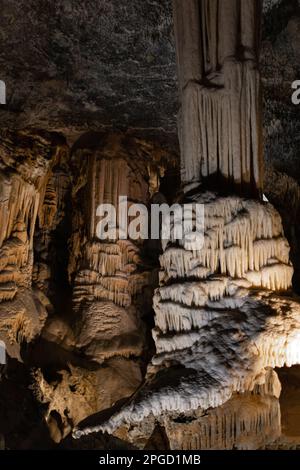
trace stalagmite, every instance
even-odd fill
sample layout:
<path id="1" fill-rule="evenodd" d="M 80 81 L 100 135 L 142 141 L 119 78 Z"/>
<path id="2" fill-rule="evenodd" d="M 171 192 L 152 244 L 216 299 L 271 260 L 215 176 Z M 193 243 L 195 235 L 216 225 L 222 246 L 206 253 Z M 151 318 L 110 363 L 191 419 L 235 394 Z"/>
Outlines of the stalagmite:
<path id="1" fill-rule="evenodd" d="M 155 168 L 158 175 L 161 171 L 162 163 L 159 156 L 155 167 L 155 158 L 149 175 L 150 156 L 155 155 L 155 149 L 147 148 L 146 143 L 141 159 L 139 154 L 143 144 L 116 134 L 108 137 L 103 143 L 99 141 L 99 150 L 88 152 L 79 174 L 77 190 L 74 191 L 74 205 L 77 197 L 81 199 L 83 192 L 86 203 L 85 210 L 78 222 L 83 225 L 74 227 L 72 241 L 74 255 L 70 265 L 70 275 L 74 277 L 73 304 L 78 320 L 79 337 L 77 346 L 83 349 L 89 356 L 93 350 L 93 358 L 100 362 L 113 355 L 140 356 L 143 346 L 145 329 L 142 322 L 143 306 L 142 298 L 143 290 L 153 283 L 153 273 L 144 268 L 141 254 L 142 240 L 122 239 L 120 232 L 114 239 L 102 240 L 98 238 L 96 229 L 98 221 L 97 209 L 100 204 L 112 204 L 116 211 L 116 229 L 122 228 L 125 222 L 119 219 L 119 197 L 127 197 L 129 207 L 132 202 L 137 202 L 147 204 L 150 198 L 150 192 L 155 191 L 153 177 Z M 149 184 L 152 177 L 151 191 Z"/>
<path id="2" fill-rule="evenodd" d="M 73 197 L 74 211 L 69 270 L 70 278 L 73 285 L 73 309 L 75 316 L 75 338 L 76 347 L 92 360 L 102 364 L 110 358 L 124 356 L 131 361 L 140 356 L 145 344 L 145 327 L 142 320 L 147 311 L 143 298 L 143 292 L 153 284 L 153 273 L 144 267 L 141 254 L 142 242 L 122 238 L 118 232 L 114 239 L 99 240 L 96 228 L 100 218 L 97 214 L 97 208 L 102 204 L 112 204 L 119 215 L 119 197 L 127 197 L 129 207 L 132 202 L 148 203 L 151 191 L 156 191 L 154 173 L 162 172 L 163 160 L 153 147 L 142 142 L 126 138 L 122 133 L 103 137 L 96 150 L 78 149 L 73 158 L 79 165 L 74 182 Z M 117 218 L 115 227 L 119 229 L 122 222 Z"/>
<path id="3" fill-rule="evenodd" d="M 143 447 L 148 441 L 157 423 L 163 427 L 172 449 L 249 449 L 262 448 L 278 438 L 281 432 L 279 398 L 281 387 L 273 368 L 300 364 L 300 303 L 290 295 L 293 272 L 289 257 L 289 245 L 284 235 L 280 215 L 270 204 L 242 197 L 256 197 L 262 194 L 262 143 L 260 79 L 258 63 L 261 1 L 254 0 L 174 0 L 174 15 L 181 108 L 179 127 L 183 183 L 185 196 L 181 202 L 187 206 L 191 215 L 180 239 L 176 236 L 178 220 L 171 218 L 171 234 L 162 240 L 160 284 L 154 295 L 155 327 L 152 332 L 157 350 L 148 368 L 144 385 L 118 412 L 97 425 L 85 423 L 74 431 L 75 437 L 99 431 L 121 435 Z M 204 206 L 203 233 L 195 233 L 197 211 L 193 208 L 196 203 Z M 222 189 L 226 196 L 217 193 L 215 189 Z"/>
<path id="4" fill-rule="evenodd" d="M 152 308 L 151 303 L 154 287 L 157 283 L 157 268 L 145 260 L 142 240 L 133 240 L 117 231 L 114 237 L 107 239 L 100 239 L 97 229 L 100 217 L 98 207 L 103 204 L 112 204 L 118 215 L 119 197 L 128 199 L 128 208 L 133 202 L 147 204 L 158 190 L 166 159 L 166 152 L 152 144 L 121 134 L 97 135 L 97 145 L 75 144 L 72 151 L 66 148 L 54 155 L 51 168 L 44 172 L 38 186 L 39 203 L 36 208 L 34 243 L 35 258 L 29 277 L 38 291 L 34 291 L 34 300 L 40 300 L 49 316 L 45 319 L 40 341 L 35 348 L 49 349 L 60 357 L 54 378 L 45 373 L 46 367 L 36 368 L 33 375 L 33 388 L 35 396 L 42 405 L 44 417 L 52 439 L 57 443 L 64 439 L 79 422 L 91 415 L 113 407 L 119 401 L 131 396 L 141 384 L 145 366 L 144 351 L 148 346 L 146 323 Z M 17 272 L 11 274 L 7 266 L 8 261 L 26 265 L 27 253 L 31 256 L 26 227 L 20 223 L 11 228 L 11 239 L 2 253 L 0 279 L 6 282 L 2 297 L 13 298 L 16 294 Z M 12 327 L 21 340 L 27 326 L 25 314 L 19 315 Z M 43 350 L 37 360 L 52 366 L 52 356 L 44 358 Z M 115 228 L 119 229 L 124 221 L 119 219 L 114 220 Z M 57 258 L 51 259 L 53 251 Z M 53 306 L 47 297 L 53 299 Z M 30 206 L 25 214 L 30 213 Z"/>
<path id="5" fill-rule="evenodd" d="M 47 182 L 50 178 L 52 167 L 58 156 L 61 147 L 55 136 L 47 133 L 32 133 L 28 131 L 18 132 L 5 132 L 1 135 L 0 156 L 0 291 L 0 336 L 5 342 L 9 356 L 19 358 L 20 346 L 22 342 L 30 342 L 39 334 L 45 322 L 47 315 L 46 302 L 38 288 L 38 282 L 34 286 L 32 282 L 34 269 L 33 248 L 34 234 L 38 218 L 49 222 L 56 212 L 56 196 L 54 191 Z M 16 145 L 20 138 L 23 146 Z"/>

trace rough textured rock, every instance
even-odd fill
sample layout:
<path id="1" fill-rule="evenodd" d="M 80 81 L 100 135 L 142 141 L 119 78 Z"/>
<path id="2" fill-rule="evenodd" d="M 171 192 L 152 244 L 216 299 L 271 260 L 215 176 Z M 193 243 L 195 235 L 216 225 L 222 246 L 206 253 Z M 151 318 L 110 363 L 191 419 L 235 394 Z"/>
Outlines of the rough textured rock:
<path id="1" fill-rule="evenodd" d="M 250 194 L 262 190 L 262 139 L 260 91 L 260 77 L 258 69 L 260 38 L 260 10 L 262 5 L 260 1 L 204 0 L 188 0 L 184 2 L 174 1 L 174 18 L 180 94 L 181 98 L 181 110 L 179 124 L 179 139 L 181 148 L 182 182 L 189 185 L 199 183 L 202 179 L 215 176 L 226 180 L 226 186 L 230 183 Z"/>
<path id="2" fill-rule="evenodd" d="M 120 219 L 119 209 L 120 197 L 127 197 L 129 208 L 132 203 L 149 204 L 152 193 L 159 190 L 159 176 L 153 178 L 156 168 L 156 175 L 162 172 L 162 167 L 166 164 L 165 153 L 158 149 L 120 135 L 107 136 L 97 149 L 78 149 L 73 156 L 74 161 L 79 162 L 78 179 L 73 188 L 74 208 L 74 223 L 72 236 L 70 274 L 73 281 L 73 307 L 78 316 L 77 328 L 78 334 L 78 346 L 95 360 L 102 362 L 107 357 L 119 355 L 126 356 L 140 356 L 145 345 L 145 329 L 142 319 L 148 316 L 151 296 L 151 286 L 155 285 L 155 271 L 143 257 L 143 240 L 122 239 L 124 228 L 128 223 L 126 210 L 125 216 L 127 223 Z M 101 219 L 97 214 L 97 209 L 100 204 L 112 204 L 116 210 L 116 234 L 107 240 L 100 240 L 97 235 L 97 225 Z"/>
<path id="3" fill-rule="evenodd" d="M 1 79 L 7 83 L 7 106 L 0 108 L 2 124 L 22 127 L 33 126 L 60 131 L 73 138 L 90 129 L 108 128 L 133 129 L 138 134 L 154 134 L 162 140 L 170 134 L 176 135 L 176 69 L 172 30 L 173 26 L 170 0 L 158 1 L 95 0 L 76 3 L 64 0 L 52 1 L 11 1 L 2 5 L 1 20 Z"/>
<path id="4" fill-rule="evenodd" d="M 0 23 L 2 32 L 0 57 L 1 71 L 0 79 L 5 81 L 7 86 L 7 107 L 0 106 L 0 119 L 2 127 L 12 126 L 22 128 L 30 126 L 63 132 L 72 142 L 78 136 L 90 129 L 109 128 L 131 129 L 134 134 L 153 136 L 164 144 L 177 146 L 177 111 L 178 107 L 175 46 L 173 32 L 172 1 L 109 0 L 77 2 L 58 0 L 54 3 L 50 0 L 11 0 L 2 5 Z M 265 10 L 261 61 L 264 84 L 266 140 L 266 157 L 286 172 L 299 173 L 297 142 L 296 136 L 299 132 L 298 108 L 291 104 L 291 82 L 298 79 L 299 61 L 298 43 L 299 39 L 299 0 L 264 1 Z"/>
<path id="5" fill-rule="evenodd" d="M 73 148 L 70 164 L 72 175 L 72 192 L 68 193 L 72 203 L 71 222 L 68 245 L 68 272 L 72 302 L 66 312 L 57 312 L 47 320 L 41 337 L 51 349 L 60 347 L 54 356 L 38 365 L 38 351 L 33 353 L 32 363 L 39 367 L 34 375 L 36 396 L 40 402 L 46 405 L 45 419 L 53 439 L 59 443 L 78 423 L 91 415 L 113 407 L 119 400 L 130 397 L 141 384 L 150 347 L 146 325 L 152 315 L 152 297 L 154 288 L 157 283 L 157 268 L 148 257 L 142 240 L 123 239 L 118 232 L 115 239 L 101 240 L 96 232 L 100 217 L 96 216 L 99 204 L 112 203 L 118 208 L 119 196 L 127 197 L 129 206 L 134 202 L 148 204 L 152 195 L 158 191 L 163 170 L 172 160 L 163 150 L 149 143 L 130 138 L 123 134 L 97 135 L 93 139 L 81 139 Z M 45 229 L 49 240 L 55 239 L 55 233 L 45 224 L 40 233 Z M 44 252 L 49 253 L 49 245 L 40 243 L 39 255 Z M 52 367 L 52 375 L 47 379 L 47 367 Z M 117 227 L 121 229 L 121 221 L 116 219 Z"/>
<path id="6" fill-rule="evenodd" d="M 300 249 L 299 242 L 300 238 L 298 220 L 299 220 L 300 188 L 296 179 L 291 177 L 284 173 L 282 173 L 269 166 L 268 166 L 265 173 L 265 182 L 264 191 L 269 201 L 276 207 L 280 214 L 282 219 L 285 233 L 291 248 L 291 260 L 294 267 L 293 288 L 299 295 L 300 277 Z"/>
<path id="7" fill-rule="evenodd" d="M 166 433 L 170 441 L 170 449 L 195 450 L 200 449 L 209 450 L 213 449 L 218 450 L 224 450 L 241 449 L 252 450 L 265 448 L 268 444 L 274 442 L 281 434 L 280 406 L 278 400 L 271 394 L 253 394 L 245 393 L 245 394 L 234 397 L 218 408 L 210 410 L 198 419 L 193 417 L 185 423 L 175 418 L 173 422 L 169 421 L 166 425 Z"/>
<path id="8" fill-rule="evenodd" d="M 155 325 L 153 332 L 156 351 L 147 372 L 145 383 L 128 403 L 106 420 L 95 425 L 82 424 L 74 433 L 75 437 L 104 430 L 119 436 L 128 430 L 128 439 L 143 446 L 155 431 L 155 421 L 163 425 L 171 447 L 176 449 L 219 448 L 252 448 L 263 447 L 281 435 L 279 401 L 281 387 L 273 368 L 299 364 L 300 303 L 284 294 L 291 287 L 293 271 L 289 258 L 289 246 L 284 236 L 280 216 L 271 205 L 235 196 L 225 197 L 195 189 L 203 179 L 216 174 L 224 177 L 226 191 L 234 184 L 241 194 L 247 185 L 254 195 L 262 190 L 261 103 L 258 51 L 261 3 L 231 0 L 210 2 L 191 0 L 184 3 L 174 1 L 177 55 L 182 109 L 179 130 L 181 148 L 182 182 L 189 187 L 182 202 L 189 205 L 190 222 L 184 225 L 183 236 L 178 237 L 178 216 L 173 215 L 171 235 L 163 238 L 163 253 L 160 259 L 162 270 L 159 288 L 154 295 Z M 197 225 L 198 212 L 193 203 L 201 204 L 204 209 L 202 232 Z M 237 411 L 250 409 L 257 393 L 255 409 L 245 417 Z M 243 73 L 236 73 L 245 66 Z"/>
<path id="9" fill-rule="evenodd" d="M 42 412 L 52 440 L 58 443 L 68 435 L 75 425 L 87 417 L 113 406 L 120 400 L 131 396 L 141 384 L 150 347 L 147 323 L 151 324 L 153 287 L 157 281 L 157 271 L 151 251 L 148 258 L 141 241 L 120 240 L 99 241 L 96 232 L 97 223 L 96 207 L 103 202 L 118 202 L 118 195 L 127 196 L 129 201 L 149 203 L 152 196 L 158 191 L 165 168 L 172 166 L 174 159 L 165 151 L 151 143 L 128 137 L 123 134 L 97 135 L 87 140 L 83 137 L 74 147 L 71 156 L 63 138 L 58 135 L 35 131 L 3 132 L 1 141 L 2 241 L 1 254 L 1 336 L 7 347 L 8 358 L 14 356 L 23 361 L 30 376 L 30 369 L 34 370 L 31 380 L 37 406 L 42 406 Z M 10 445 L 16 441 L 4 432 L 4 441 Z"/>
<path id="10" fill-rule="evenodd" d="M 299 112 L 291 102 L 291 82 L 299 77 L 299 0 L 241 0 L 203 0 L 189 29 L 179 14 L 174 40 L 171 1 L 103 0 L 78 2 L 39 0 L 12 0 L 1 7 L 1 79 L 7 84 L 7 105 L 0 107 L 0 295 L 0 340 L 6 341 L 8 365 L 0 365 L 0 448 L 9 448 L 78 448 L 153 448 L 158 449 L 239 448 L 297 448 L 300 433 L 289 412 L 297 412 L 298 375 L 292 371 L 272 369 L 299 363 L 300 303 L 290 290 L 292 284 L 299 292 Z M 97 205 L 104 202 L 118 203 L 118 195 L 126 195 L 131 202 L 201 202 L 206 206 L 205 249 L 191 236 L 178 243 L 173 238 L 163 241 L 163 253 L 159 244 L 119 239 L 107 242 L 97 240 Z M 262 187 L 258 47 L 259 23 L 252 23 L 254 6 L 263 6 L 264 14 L 260 68 L 263 78 L 265 154 L 268 165 L 263 192 L 280 213 L 295 267 L 294 276 L 279 214 L 270 205 L 228 194 L 229 188 L 257 195 Z M 203 187 L 183 198 L 179 196 L 176 114 L 178 110 L 175 41 L 179 52 L 179 93 L 182 111 L 181 143 L 184 184 L 202 181 Z M 160 285 L 154 296 L 155 316 L 152 310 L 153 290 L 158 282 L 158 252 L 161 264 Z M 210 181 L 214 192 L 207 193 L 204 177 L 217 173 L 219 177 Z M 71 432 L 77 426 L 82 439 L 71 441 Z M 241 16 L 226 7 L 242 3 Z M 106 430 L 115 434 L 85 435 L 94 430 Z M 242 29 L 241 47 L 236 47 L 237 29 Z M 195 6 L 200 1 L 186 0 L 184 5 Z M 199 18 L 206 35 L 198 34 Z M 236 138 L 242 128 L 242 146 Z M 216 40 L 216 23 L 222 40 Z M 182 48 L 181 34 L 188 35 Z M 155 145 L 147 139 L 155 136 Z"/>
<path id="11" fill-rule="evenodd" d="M 285 295 L 281 296 L 273 292 L 286 291 L 291 285 L 293 270 L 289 262 L 289 247 L 283 236 L 280 215 L 268 204 L 236 198 L 219 198 L 211 193 L 194 196 L 194 200 L 205 205 L 204 245 L 198 251 L 196 243 L 191 244 L 191 232 L 187 231 L 182 240 L 175 246 L 174 234 L 176 226 L 174 222 L 170 240 L 165 242 L 164 252 L 160 259 L 162 268 L 161 285 L 154 296 L 155 326 L 153 333 L 157 353 L 148 369 L 146 383 L 132 401 L 104 424 L 78 431 L 77 435 L 102 430 L 113 432 L 123 426 L 144 427 L 147 420 L 160 419 L 168 429 L 169 414 L 186 416 L 198 410 L 204 411 L 221 406 L 229 400 L 235 392 L 242 393 L 253 392 L 256 387 L 264 386 L 277 399 L 280 393 L 280 385 L 269 387 L 270 374 L 269 368 L 288 366 L 299 363 L 298 343 L 300 336 L 300 303 Z M 231 445 L 257 446 L 257 442 L 245 434 L 231 439 Z M 279 419 L 274 410 L 274 421 Z M 279 404 L 273 398 L 275 409 Z M 272 427 L 273 423 L 269 422 L 265 425 Z M 223 447 L 230 445 L 223 441 Z M 252 426 L 248 423 L 245 430 Z M 259 395 L 264 395 L 262 388 Z"/>
<path id="12" fill-rule="evenodd" d="M 300 4 L 298 0 L 285 0 L 276 3 L 275 7 L 269 11 L 265 18 L 264 25 L 261 59 L 261 68 L 263 77 L 264 93 L 264 119 L 265 141 L 265 160 L 274 166 L 276 170 L 283 172 L 299 181 L 299 132 L 300 127 L 299 114 L 299 106 L 294 105 L 291 100 L 292 90 L 291 86 L 294 80 L 299 80 L 300 57 L 299 46 Z"/>
<path id="13" fill-rule="evenodd" d="M 51 175 L 53 165 L 58 158 L 61 150 L 61 143 L 55 141 L 55 136 L 47 133 L 34 134 L 26 131 L 16 134 L 9 132 L 3 132 L 1 138 L 0 156 L 1 160 L 1 205 L 0 264 L 1 301 L 0 308 L 1 328 L 0 337 L 5 341 L 9 355 L 19 357 L 19 349 L 23 342 L 31 342 L 41 331 L 47 317 L 47 309 L 50 303 L 45 295 L 33 281 L 34 234 L 38 218 L 41 220 L 49 217 L 47 198 L 47 183 Z"/>
<path id="14" fill-rule="evenodd" d="M 69 434 L 75 425 L 87 417 L 98 412 L 112 407 L 116 401 L 131 396 L 138 387 L 142 379 L 140 369 L 137 363 L 127 361 L 120 358 L 116 358 L 106 363 L 105 367 L 97 369 L 96 371 L 70 366 L 69 370 L 58 371 L 55 379 L 47 381 L 40 370 L 35 371 L 35 394 L 38 400 L 47 406 L 45 418 L 52 439 L 58 443 Z"/>

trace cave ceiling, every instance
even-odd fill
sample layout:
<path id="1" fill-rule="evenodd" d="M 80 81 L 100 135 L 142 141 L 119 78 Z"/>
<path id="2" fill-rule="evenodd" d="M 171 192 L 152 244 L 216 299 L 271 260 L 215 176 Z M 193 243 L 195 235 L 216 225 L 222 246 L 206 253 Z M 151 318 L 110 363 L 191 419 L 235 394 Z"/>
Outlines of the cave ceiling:
<path id="1" fill-rule="evenodd" d="M 1 78 L 7 85 L 7 105 L 0 109 L 1 127 L 35 127 L 64 133 L 72 144 L 86 130 L 113 129 L 128 130 L 136 135 L 158 139 L 165 144 L 177 144 L 176 118 L 178 106 L 175 48 L 173 33 L 172 0 L 92 0 L 83 2 L 63 0 L 11 0 L 2 3 L 0 20 L 1 42 L 0 62 Z M 275 106 L 268 106 L 273 111 L 266 118 L 266 124 L 282 117 L 282 106 L 276 108 L 278 101 L 290 102 L 290 82 L 296 79 L 300 66 L 299 39 L 300 33 L 299 0 L 265 0 L 264 35 L 262 66 L 267 91 L 264 96 Z M 289 105 L 287 113 L 275 129 L 280 144 L 273 138 L 268 151 L 273 154 L 280 149 L 281 135 L 287 135 L 285 119 L 290 122 L 289 112 L 296 113 Z M 280 67 L 280 86 L 286 89 L 280 93 L 273 79 Z M 286 160 L 299 158 L 292 142 Z M 283 68 L 280 59 L 284 53 L 291 59 Z M 300 122 L 293 117 L 294 127 Z M 278 155 L 278 162 L 282 160 Z"/>
<path id="2" fill-rule="evenodd" d="M 176 66 L 172 27 L 171 1 L 108 0 L 79 2 L 60 0 L 22 0 L 5 2 L 0 21 L 6 23 L 2 30 L 1 67 L 8 90 L 8 102 L 5 120 L 20 126 L 28 125 L 62 131 L 68 127 L 68 133 L 80 133 L 86 129 L 109 127 L 135 130 L 139 133 L 144 131 L 162 134 L 174 134 L 176 127 Z"/>

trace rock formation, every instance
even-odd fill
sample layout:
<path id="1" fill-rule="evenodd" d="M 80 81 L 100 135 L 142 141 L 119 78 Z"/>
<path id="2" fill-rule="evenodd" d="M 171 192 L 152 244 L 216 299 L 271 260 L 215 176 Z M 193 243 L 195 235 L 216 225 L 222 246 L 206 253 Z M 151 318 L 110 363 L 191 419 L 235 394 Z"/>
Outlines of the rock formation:
<path id="1" fill-rule="evenodd" d="M 103 430 L 114 432 L 123 427 L 130 428 L 129 437 L 134 443 L 139 432 L 142 445 L 149 439 L 157 420 L 163 426 L 174 448 L 222 448 L 262 446 L 275 437 L 266 430 L 270 428 L 279 433 L 280 410 L 277 398 L 280 394 L 280 383 L 272 368 L 298 364 L 300 359 L 300 305 L 288 295 L 277 294 L 290 289 L 293 270 L 289 261 L 289 247 L 283 233 L 280 217 L 271 205 L 235 197 L 221 198 L 211 192 L 193 196 L 194 200 L 205 205 L 204 246 L 197 251 L 197 246 L 190 246 L 190 232 L 185 233 L 184 239 L 174 246 L 173 231 L 161 257 L 161 286 L 154 295 L 155 325 L 153 332 L 157 353 L 148 369 L 147 382 L 129 404 L 106 423 L 90 429 L 84 429 L 77 433 Z M 259 414 L 251 413 L 253 423 L 243 419 L 233 410 L 243 408 L 243 400 Z M 192 442 L 186 436 L 184 443 L 172 433 L 179 429 L 178 422 L 182 422 L 183 436 L 186 425 L 191 430 Z M 258 440 L 255 430 L 259 422 L 267 441 Z M 225 441 L 213 441 L 218 435 L 225 435 Z M 270 418 L 261 418 L 259 413 Z M 214 430 L 209 432 L 210 426 L 214 426 Z"/>
<path id="2" fill-rule="evenodd" d="M 189 185 L 198 183 L 204 178 L 216 176 L 221 181 L 225 179 L 226 186 L 231 184 L 246 194 L 255 194 L 262 189 L 262 138 L 260 96 L 260 78 L 258 68 L 261 2 L 250 0 L 188 0 L 184 2 L 174 1 L 174 16 L 179 82 L 181 98 L 181 115 L 179 124 L 182 164 L 182 183 Z"/>
<path id="3" fill-rule="evenodd" d="M 124 215 L 119 214 L 120 197 L 127 197 L 128 208 L 133 202 L 148 204 L 152 193 L 158 191 L 152 171 L 156 168 L 156 174 L 162 171 L 163 159 L 163 152 L 156 153 L 154 149 L 128 142 L 122 135 L 113 135 L 108 137 L 99 149 L 93 152 L 78 150 L 74 158 L 83 164 L 73 190 L 74 206 L 76 214 L 72 237 L 72 254 L 70 268 L 70 276 L 74 278 L 73 301 L 74 311 L 80 316 L 77 345 L 95 360 L 101 362 L 111 356 L 140 356 L 144 346 L 144 330 L 142 318 L 146 316 L 149 309 L 145 300 L 145 292 L 155 283 L 155 275 L 142 258 L 143 240 L 130 241 L 124 231 L 129 222 L 127 210 Z M 116 212 L 116 239 L 100 240 L 97 234 L 97 225 L 101 219 L 100 213 L 97 217 L 97 208 L 102 204 L 112 204 Z M 77 211 L 82 199 L 84 201 L 83 212 Z"/>
<path id="4" fill-rule="evenodd" d="M 288 448 L 299 445 L 299 427 L 297 421 L 299 369 L 300 353 L 300 303 L 292 289 L 299 290 L 299 220 L 298 109 L 291 109 L 290 88 L 299 68 L 299 0 L 166 0 L 162 2 L 115 0 L 80 2 L 77 6 L 64 1 L 12 0 L 4 5 L 0 19 L 2 80 L 6 81 L 7 103 L 0 108 L 0 298 L 0 449 L 60 448 L 231 449 Z M 174 213 L 169 234 L 163 221 L 161 242 L 123 237 L 130 218 L 120 210 L 126 196 L 128 204 L 176 203 L 188 209 L 189 218 L 182 237 L 177 239 L 178 221 Z M 100 239 L 101 204 L 113 204 L 117 216 L 107 240 Z M 178 161 L 173 156 L 174 147 L 177 153 L 175 47 L 177 54 L 179 101 L 178 131 L 181 157 L 181 188 Z M 260 54 L 261 11 L 264 7 L 263 48 Z M 263 73 L 265 110 L 261 111 L 261 68 Z M 203 208 L 203 219 L 198 227 L 196 204 Z M 263 154 L 262 117 L 264 121 L 265 159 Z M 25 23 L 19 15 L 20 8 L 26 15 Z"/>
<path id="5" fill-rule="evenodd" d="M 97 214 L 99 204 L 111 203 L 118 207 L 119 196 L 127 196 L 129 208 L 132 202 L 149 203 L 152 196 L 158 191 L 160 178 L 163 174 L 169 154 L 150 143 L 127 137 L 123 134 L 96 135 L 96 146 L 89 147 L 79 142 L 71 151 L 60 135 L 27 130 L 3 133 L 1 137 L 1 217 L 2 223 L 0 261 L 1 302 L 0 307 L 0 340 L 4 342 L 8 359 L 16 358 L 29 368 L 33 397 L 43 406 L 45 422 L 52 440 L 57 443 L 66 437 L 79 422 L 91 415 L 111 407 L 119 401 L 131 396 L 141 384 L 149 351 L 149 337 L 146 325 L 151 322 L 153 289 L 157 282 L 157 268 L 143 246 L 144 240 L 128 240 L 118 234 L 115 240 L 99 240 L 96 229 L 100 219 Z M 7 381 L 4 370 L 3 380 Z"/>
<path id="6" fill-rule="evenodd" d="M 170 239 L 163 240 L 163 253 L 160 258 L 161 267 L 160 286 L 154 295 L 155 327 L 153 331 L 156 353 L 148 367 L 145 383 L 126 405 L 108 419 L 93 425 L 83 424 L 74 432 L 75 438 L 91 432 L 105 431 L 127 439 L 142 447 L 146 445 L 158 425 L 164 429 L 172 449 L 252 449 L 265 447 L 281 435 L 279 399 L 281 386 L 274 368 L 300 364 L 300 304 L 290 294 L 293 272 L 289 257 L 289 246 L 284 236 L 280 216 L 270 204 L 251 199 L 243 199 L 240 194 L 259 195 L 262 190 L 262 139 L 258 58 L 260 30 L 260 2 L 231 0 L 219 1 L 194 0 L 181 2 L 175 0 L 174 5 L 180 93 L 181 97 L 180 137 L 183 172 L 182 179 L 186 194 L 181 203 L 189 205 L 192 218 L 180 240 L 175 235 L 178 223 L 174 215 Z M 234 189 L 239 195 L 224 195 L 204 190 L 211 180 L 217 190 L 216 182 L 222 182 L 227 194 Z M 195 203 L 204 206 L 203 234 L 197 232 Z"/>
<path id="7" fill-rule="evenodd" d="M 34 274 L 34 260 L 33 246 L 35 229 L 38 222 L 42 224 L 48 223 L 55 212 L 55 193 L 48 191 L 53 167 L 58 160 L 63 149 L 63 143 L 55 141 L 55 135 L 44 133 L 36 134 L 24 131 L 18 133 L 8 132 L 2 132 L 1 139 L 0 155 L 1 161 L 1 187 L 0 191 L 1 207 L 0 264 L 0 336 L 7 346 L 7 351 L 10 356 L 20 358 L 19 353 L 22 343 L 29 343 L 40 333 L 47 316 L 47 308 L 50 303 L 38 283 L 33 282 Z"/>
<path id="8" fill-rule="evenodd" d="M 60 345 L 62 349 L 72 354 L 66 367 L 57 370 L 54 379 L 48 380 L 39 368 L 34 374 L 35 384 L 35 394 L 39 401 L 47 405 L 45 417 L 53 439 L 59 443 L 78 423 L 89 416 L 110 408 L 118 401 L 131 396 L 142 383 L 144 364 L 149 342 L 146 325 L 152 315 L 151 309 L 153 290 L 157 282 L 157 269 L 145 256 L 142 240 L 124 239 L 122 231 L 124 220 L 116 219 L 116 239 L 100 240 L 97 231 L 97 226 L 101 218 L 97 210 L 99 204 L 113 204 L 118 215 L 119 197 L 128 197 L 128 207 L 134 202 L 148 204 L 152 195 L 158 190 L 159 178 L 166 163 L 166 153 L 150 144 L 126 137 L 122 133 L 99 137 L 93 149 L 80 144 L 74 147 L 70 163 L 74 177 L 72 181 L 72 224 L 69 242 L 69 278 L 72 289 L 72 302 L 70 314 L 50 317 L 42 333 L 42 337 L 49 342 Z"/>

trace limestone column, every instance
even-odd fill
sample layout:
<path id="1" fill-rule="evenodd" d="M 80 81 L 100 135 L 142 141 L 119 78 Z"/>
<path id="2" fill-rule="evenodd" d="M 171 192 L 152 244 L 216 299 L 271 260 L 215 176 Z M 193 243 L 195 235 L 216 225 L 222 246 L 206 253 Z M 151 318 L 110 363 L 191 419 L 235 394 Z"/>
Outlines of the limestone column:
<path id="1" fill-rule="evenodd" d="M 263 174 L 262 165 L 262 141 L 260 76 L 258 65 L 261 13 L 261 2 L 257 0 L 174 0 L 174 18 L 181 108 L 179 120 L 179 136 L 181 149 L 182 171 L 182 182 L 188 188 L 212 181 L 218 188 L 221 183 L 227 190 L 236 190 L 244 195 L 255 196 L 261 194 Z"/>

